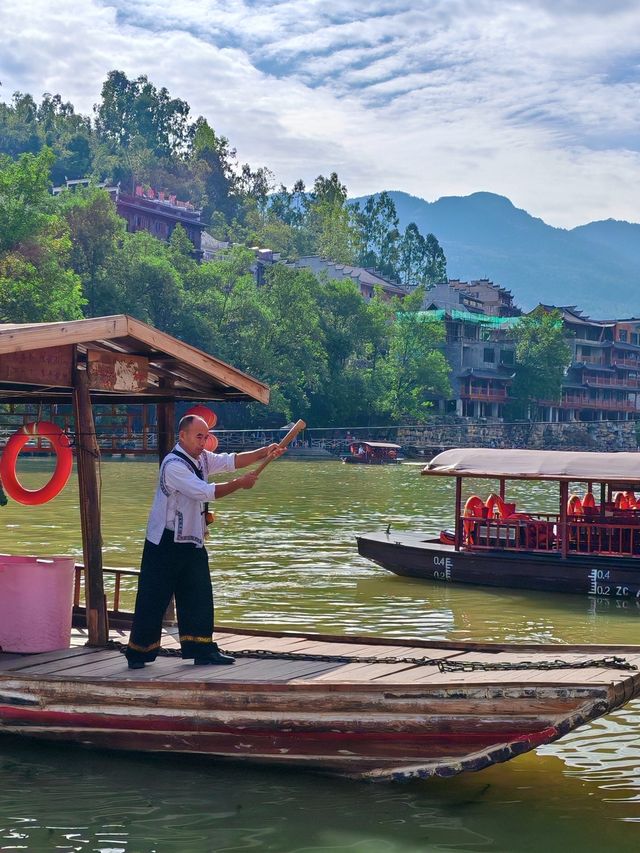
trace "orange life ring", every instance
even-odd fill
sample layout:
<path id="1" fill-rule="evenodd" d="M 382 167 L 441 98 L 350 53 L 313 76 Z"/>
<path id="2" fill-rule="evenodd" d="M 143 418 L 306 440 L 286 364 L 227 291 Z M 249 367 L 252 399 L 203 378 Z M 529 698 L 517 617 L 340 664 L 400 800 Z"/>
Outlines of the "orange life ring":
<path id="1" fill-rule="evenodd" d="M 467 500 L 464 507 L 463 514 L 465 518 L 463 525 L 464 539 L 465 543 L 471 543 L 473 540 L 473 534 L 475 526 L 475 519 L 482 518 L 486 518 L 487 511 L 485 506 L 480 497 L 476 495 L 472 495 Z"/>
<path id="2" fill-rule="evenodd" d="M 59 426 L 50 422 L 27 423 L 10 437 L 0 459 L 0 478 L 9 497 L 20 503 L 27 505 L 39 505 L 50 501 L 60 493 L 68 481 L 73 465 L 73 458 L 68 437 Z M 18 481 L 16 475 L 16 463 L 18 455 L 27 442 L 35 435 L 48 439 L 57 457 L 55 472 L 48 483 L 38 490 L 26 490 Z"/>
<path id="3" fill-rule="evenodd" d="M 193 406 L 186 411 L 184 416 L 193 415 L 200 417 L 205 421 L 210 429 L 216 425 L 217 421 L 217 416 L 213 411 L 204 405 L 199 404 L 194 406 Z"/>
<path id="4" fill-rule="evenodd" d="M 627 508 L 632 509 L 638 509 L 639 505 L 637 500 L 633 491 L 627 491 L 623 494 L 627 500 Z"/>
<path id="5" fill-rule="evenodd" d="M 587 492 L 582 500 L 582 508 L 590 508 L 595 509 L 596 505 L 595 498 L 592 492 Z"/>
<path id="6" fill-rule="evenodd" d="M 615 510 L 626 510 L 630 508 L 629 501 L 626 494 L 622 492 L 618 492 L 615 496 L 614 501 L 614 506 Z"/>
<path id="7" fill-rule="evenodd" d="M 500 518 L 504 518 L 511 514 L 513 510 L 511 506 L 507 505 L 500 495 L 495 493 L 491 493 L 486 500 L 485 504 L 487 511 L 487 516 L 490 518 L 495 518 L 496 514 Z"/>
<path id="8" fill-rule="evenodd" d="M 578 495 L 573 494 L 568 498 L 567 509 L 567 513 L 570 515 L 583 515 L 584 513 L 582 501 Z"/>

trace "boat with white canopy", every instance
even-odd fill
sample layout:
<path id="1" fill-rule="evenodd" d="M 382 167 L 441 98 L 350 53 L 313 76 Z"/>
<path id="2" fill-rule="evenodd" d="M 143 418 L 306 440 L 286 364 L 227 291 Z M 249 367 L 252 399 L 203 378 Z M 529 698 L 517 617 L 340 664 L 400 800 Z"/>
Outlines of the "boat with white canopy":
<path id="1" fill-rule="evenodd" d="M 422 475 L 455 477 L 454 528 L 437 536 L 392 530 L 363 534 L 357 537 L 359 553 L 396 574 L 441 581 L 597 595 L 620 599 L 640 599 L 640 496 L 640 453 L 614 453 L 539 451 L 511 449 L 459 448 L 440 453 L 422 470 Z M 516 506 L 508 487 L 517 481 L 549 481 L 557 483 L 558 504 L 555 512 L 540 512 L 531 507 Z M 478 479 L 496 482 L 485 490 L 477 483 Z"/>

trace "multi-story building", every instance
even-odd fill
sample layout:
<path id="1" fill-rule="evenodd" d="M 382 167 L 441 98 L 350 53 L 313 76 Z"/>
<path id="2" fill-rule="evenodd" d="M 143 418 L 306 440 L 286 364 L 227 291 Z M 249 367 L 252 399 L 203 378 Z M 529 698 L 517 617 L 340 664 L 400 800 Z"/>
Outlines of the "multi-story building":
<path id="1" fill-rule="evenodd" d="M 140 185 L 136 185 L 133 196 L 122 192 L 119 183 L 116 187 L 103 182 L 95 185 L 109 193 L 116 206 L 118 214 L 126 220 L 128 232 L 144 230 L 161 240 L 168 241 L 176 225 L 182 225 L 194 247 L 193 256 L 200 261 L 204 254 L 201 244 L 201 236 L 205 226 L 200 220 L 201 212 L 190 203 L 177 200 L 175 195 L 144 188 Z M 91 186 L 92 182 L 89 178 L 66 180 L 65 186 L 53 187 L 53 195 L 57 195 L 64 190 L 70 191 Z"/>
<path id="2" fill-rule="evenodd" d="M 384 298 L 390 299 L 393 295 L 401 298 L 407 295 L 408 289 L 397 282 L 387 278 L 374 270 L 366 268 L 341 264 L 322 257 L 318 255 L 309 255 L 290 262 L 295 267 L 310 269 L 313 273 L 321 278 L 323 274 L 332 279 L 348 279 L 354 281 L 364 299 L 369 300 L 373 297 L 376 287 L 380 288 Z"/>
<path id="3" fill-rule="evenodd" d="M 540 403 L 540 416 L 543 421 L 594 421 L 635 419 L 640 416 L 640 318 L 607 321 L 593 320 L 583 314 L 574 306 L 558 307 L 572 352 L 571 362 L 562 385 L 562 395 L 559 403 L 544 402 Z M 541 305 L 539 309 L 551 311 L 555 306 Z"/>
<path id="4" fill-rule="evenodd" d="M 514 373 L 515 345 L 510 329 L 516 320 L 515 316 L 503 316 L 491 315 L 483 311 L 481 297 L 456 286 L 457 282 L 439 284 L 427 291 L 425 302 L 425 314 L 444 321 L 446 333 L 444 353 L 451 367 L 452 398 L 439 404 L 441 412 L 472 418 L 503 418 Z M 511 312 L 519 312 L 511 302 L 507 306 Z"/>
<path id="5" fill-rule="evenodd" d="M 147 231 L 159 239 L 168 241 L 175 227 L 179 224 L 183 227 L 194 247 L 193 254 L 196 259 L 202 259 L 201 235 L 205 225 L 200 221 L 201 211 L 194 208 L 191 203 L 178 200 L 175 195 L 163 192 L 159 192 L 136 185 L 133 196 L 120 192 L 117 198 L 117 211 L 127 222 L 127 230 L 131 232 L 142 230 Z"/>
<path id="6" fill-rule="evenodd" d="M 513 304 L 513 295 L 511 291 L 497 285 L 488 279 L 482 279 L 465 282 L 449 278 L 448 285 L 463 294 L 466 300 L 474 300 L 476 304 L 480 306 L 483 313 L 493 316 L 506 317 L 518 316 L 523 312 Z"/>

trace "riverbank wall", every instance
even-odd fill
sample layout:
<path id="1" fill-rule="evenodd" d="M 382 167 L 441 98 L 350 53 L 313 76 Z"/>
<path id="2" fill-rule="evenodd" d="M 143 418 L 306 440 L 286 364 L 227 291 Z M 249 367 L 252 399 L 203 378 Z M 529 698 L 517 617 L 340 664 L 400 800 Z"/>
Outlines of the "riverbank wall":
<path id="1" fill-rule="evenodd" d="M 461 423 L 431 423 L 423 426 L 399 427 L 396 440 L 411 454 L 428 457 L 452 447 L 486 447 L 502 449 L 509 448 L 582 451 L 638 451 L 638 439 L 636 421 L 575 422 L 565 423 L 528 422 L 510 423 L 487 423 L 466 421 Z"/>

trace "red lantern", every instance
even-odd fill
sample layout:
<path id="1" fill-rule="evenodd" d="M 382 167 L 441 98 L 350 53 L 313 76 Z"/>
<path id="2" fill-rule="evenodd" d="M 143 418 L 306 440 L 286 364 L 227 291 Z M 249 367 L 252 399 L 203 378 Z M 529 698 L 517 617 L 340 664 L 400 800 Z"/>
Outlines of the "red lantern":
<path id="1" fill-rule="evenodd" d="M 194 415 L 202 418 L 210 429 L 216 425 L 217 421 L 217 416 L 212 410 L 205 406 L 199 404 L 190 408 L 185 412 L 185 416 L 190 415 Z"/>

